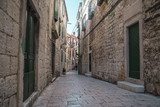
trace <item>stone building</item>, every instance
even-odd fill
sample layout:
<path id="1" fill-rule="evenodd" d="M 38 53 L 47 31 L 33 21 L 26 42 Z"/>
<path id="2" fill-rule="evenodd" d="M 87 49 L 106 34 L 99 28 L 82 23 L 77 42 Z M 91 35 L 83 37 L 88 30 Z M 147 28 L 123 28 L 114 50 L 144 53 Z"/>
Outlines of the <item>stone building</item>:
<path id="1" fill-rule="evenodd" d="M 60 53 L 63 49 L 65 43 L 65 39 L 68 19 L 66 7 L 64 0 L 0 0 L 0 60 L 0 107 L 22 107 L 22 106 L 26 107 L 31 106 L 33 102 L 40 94 L 45 87 L 51 82 L 53 77 L 60 75 L 62 68 L 61 63 L 61 57 Z M 58 29 L 61 28 L 62 30 Z"/>
<path id="2" fill-rule="evenodd" d="M 78 66 L 78 55 L 77 57 L 78 49 L 78 40 L 76 36 L 74 35 L 76 34 L 72 35 L 68 34 L 67 36 L 67 40 L 66 38 L 67 42 L 66 57 L 66 62 L 67 72 L 71 70 L 75 69 L 75 66 Z"/>
<path id="3" fill-rule="evenodd" d="M 91 71 L 92 76 L 96 78 L 101 79 L 113 83 L 118 84 L 119 87 L 125 88 L 127 87 L 126 83 L 133 83 L 131 87 L 135 84 L 141 86 L 143 92 L 143 86 L 145 91 L 156 95 L 160 95 L 160 53 L 160 23 L 160 14 L 159 16 L 160 8 L 160 1 L 158 0 L 88 0 L 84 0 L 80 5 L 77 15 L 80 14 L 80 17 L 77 17 L 78 27 L 80 30 L 79 38 L 80 50 L 79 57 L 80 55 L 79 64 L 79 73 L 84 74 Z M 83 2 L 88 2 L 95 5 L 93 7 L 89 5 L 83 5 Z M 83 9 L 88 6 L 88 12 L 84 13 Z M 89 14 L 84 24 L 83 18 Z M 124 82 L 117 82 L 119 81 L 126 81 Z M 132 89 L 127 89 L 132 91 Z"/>

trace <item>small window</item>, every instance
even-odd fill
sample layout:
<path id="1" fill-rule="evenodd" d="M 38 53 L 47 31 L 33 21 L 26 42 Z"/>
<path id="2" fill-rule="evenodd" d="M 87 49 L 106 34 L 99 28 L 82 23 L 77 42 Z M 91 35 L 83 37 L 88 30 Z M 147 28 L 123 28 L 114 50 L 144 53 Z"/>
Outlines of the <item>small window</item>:
<path id="1" fill-rule="evenodd" d="M 61 51 L 61 62 L 63 62 L 63 51 Z"/>
<path id="2" fill-rule="evenodd" d="M 94 14 L 94 12 L 95 4 L 90 2 L 89 4 L 88 11 L 88 20 L 91 20 L 93 18 Z"/>
<path id="3" fill-rule="evenodd" d="M 62 40 L 63 38 L 63 26 L 62 28 Z"/>
<path id="4" fill-rule="evenodd" d="M 61 24 L 59 22 L 59 36 L 61 36 Z"/>
<path id="5" fill-rule="evenodd" d="M 58 20 L 58 1 L 56 0 L 54 2 L 54 19 L 56 23 Z"/>
<path id="6" fill-rule="evenodd" d="M 86 29 L 86 21 L 85 16 L 82 21 L 82 31 L 85 31 Z"/>
<path id="7" fill-rule="evenodd" d="M 65 12 L 65 7 L 63 3 L 62 10 L 62 14 L 64 18 Z"/>

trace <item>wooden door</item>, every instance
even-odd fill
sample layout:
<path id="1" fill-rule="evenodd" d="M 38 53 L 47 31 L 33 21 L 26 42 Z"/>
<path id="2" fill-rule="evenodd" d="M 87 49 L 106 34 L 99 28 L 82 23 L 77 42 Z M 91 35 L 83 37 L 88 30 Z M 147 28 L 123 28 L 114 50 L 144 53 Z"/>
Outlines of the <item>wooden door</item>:
<path id="1" fill-rule="evenodd" d="M 92 62 L 91 57 L 91 53 L 89 53 L 89 72 L 91 72 Z"/>
<path id="2" fill-rule="evenodd" d="M 56 44 L 52 43 L 52 75 L 54 78 L 54 74 L 55 64 L 55 45 Z"/>
<path id="3" fill-rule="evenodd" d="M 140 52 L 139 48 L 140 50 L 139 45 L 139 23 L 137 23 L 129 27 L 129 77 L 137 79 L 140 79 Z"/>
<path id="4" fill-rule="evenodd" d="M 31 8 L 28 7 L 27 9 L 27 13 L 26 28 L 26 34 L 25 47 L 24 62 L 24 78 L 23 76 L 24 82 L 24 93 L 23 91 L 24 95 L 23 100 L 26 100 L 34 91 L 35 78 L 34 65 L 34 55 L 35 57 L 34 53 L 35 55 L 34 49 L 35 51 L 34 47 L 35 29 L 34 21 L 35 22 L 34 16 L 33 16 Z"/>

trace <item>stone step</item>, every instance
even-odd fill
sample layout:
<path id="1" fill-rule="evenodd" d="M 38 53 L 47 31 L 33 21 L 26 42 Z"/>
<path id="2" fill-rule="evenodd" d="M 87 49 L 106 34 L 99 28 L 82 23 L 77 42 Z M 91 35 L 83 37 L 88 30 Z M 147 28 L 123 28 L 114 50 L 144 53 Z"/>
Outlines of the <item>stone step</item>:
<path id="1" fill-rule="evenodd" d="M 118 81 L 118 87 L 120 87 L 120 88 L 128 90 L 134 92 L 139 93 L 143 93 L 144 91 L 144 86 L 143 85 L 139 85 L 131 83 L 124 81 Z"/>
<path id="2" fill-rule="evenodd" d="M 91 72 L 87 72 L 89 73 L 85 73 L 85 76 L 90 77 L 92 76 Z"/>

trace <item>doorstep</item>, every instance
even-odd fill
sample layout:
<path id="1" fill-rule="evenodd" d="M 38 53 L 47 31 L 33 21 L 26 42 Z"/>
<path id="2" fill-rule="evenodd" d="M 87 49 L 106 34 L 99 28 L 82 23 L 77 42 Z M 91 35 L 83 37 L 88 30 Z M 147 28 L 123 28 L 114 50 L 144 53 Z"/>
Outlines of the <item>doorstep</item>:
<path id="1" fill-rule="evenodd" d="M 31 107 L 31 106 L 38 97 L 38 92 L 33 92 L 31 96 L 24 102 L 23 103 L 22 107 Z"/>
<path id="2" fill-rule="evenodd" d="M 86 74 L 85 72 L 85 76 L 90 77 L 92 76 L 91 72 L 87 72 Z"/>
<path id="3" fill-rule="evenodd" d="M 53 77 L 51 81 L 53 83 L 56 79 L 56 77 Z"/>
<path id="4" fill-rule="evenodd" d="M 131 83 L 124 81 L 118 81 L 118 87 L 120 87 L 120 88 L 128 90 L 133 92 L 140 93 L 144 93 L 144 85 L 139 85 Z"/>

